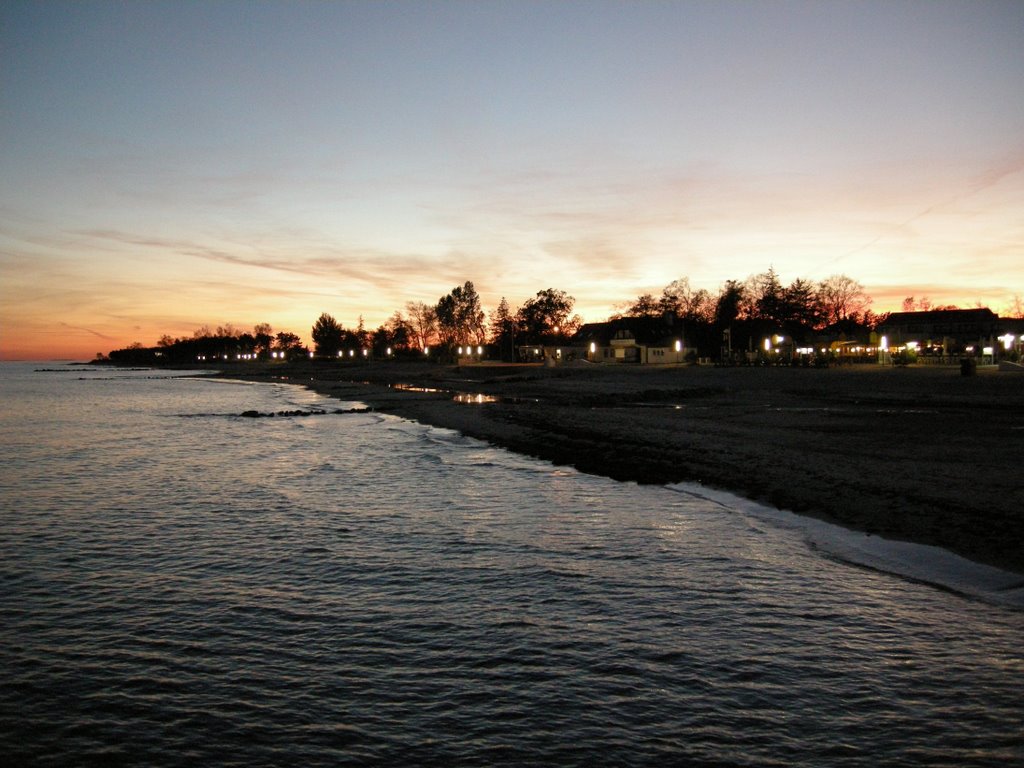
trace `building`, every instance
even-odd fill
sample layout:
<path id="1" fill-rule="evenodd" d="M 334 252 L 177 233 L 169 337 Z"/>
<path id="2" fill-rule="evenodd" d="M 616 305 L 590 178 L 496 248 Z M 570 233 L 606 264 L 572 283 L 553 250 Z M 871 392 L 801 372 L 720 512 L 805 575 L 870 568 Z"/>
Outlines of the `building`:
<path id="1" fill-rule="evenodd" d="M 672 318 L 630 318 L 626 317 L 599 323 L 590 323 L 582 326 L 572 340 L 572 346 L 581 350 L 584 358 L 592 362 L 626 364 L 679 364 L 695 359 L 695 350 L 686 347 L 681 325 Z"/>
<path id="2" fill-rule="evenodd" d="M 919 355 L 942 357 L 982 354 L 984 349 L 994 347 L 1002 333 L 1000 318 L 988 308 L 971 309 L 947 309 L 916 312 L 900 312 L 891 314 L 878 329 L 881 346 L 898 349 L 904 348 L 915 349 Z"/>

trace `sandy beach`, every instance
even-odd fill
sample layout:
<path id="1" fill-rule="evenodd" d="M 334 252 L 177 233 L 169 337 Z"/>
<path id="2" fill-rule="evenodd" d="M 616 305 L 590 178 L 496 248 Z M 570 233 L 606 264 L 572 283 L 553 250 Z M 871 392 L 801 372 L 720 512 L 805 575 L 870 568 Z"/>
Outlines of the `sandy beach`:
<path id="1" fill-rule="evenodd" d="M 939 546 L 978 562 L 1024 574 L 1024 375 L 980 368 L 976 376 L 961 376 L 959 368 L 858 366 L 825 369 L 668 367 L 465 365 L 382 362 L 359 365 L 312 364 L 229 370 L 230 377 L 300 383 L 336 398 L 362 401 L 377 410 L 447 428 L 523 453 L 586 472 L 639 483 L 695 482 L 885 538 Z"/>

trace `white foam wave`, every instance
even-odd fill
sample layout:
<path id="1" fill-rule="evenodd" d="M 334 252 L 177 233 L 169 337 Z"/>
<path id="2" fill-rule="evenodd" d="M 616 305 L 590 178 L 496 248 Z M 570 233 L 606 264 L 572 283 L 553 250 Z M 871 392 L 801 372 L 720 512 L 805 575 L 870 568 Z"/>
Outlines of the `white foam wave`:
<path id="1" fill-rule="evenodd" d="M 849 529 L 817 519 L 778 509 L 726 492 L 691 483 L 680 483 L 668 486 L 671 490 L 705 499 L 803 536 L 811 547 L 835 559 L 928 584 L 991 603 L 1024 609 L 1024 577 L 1018 574 L 975 562 L 939 547 L 889 539 Z"/>

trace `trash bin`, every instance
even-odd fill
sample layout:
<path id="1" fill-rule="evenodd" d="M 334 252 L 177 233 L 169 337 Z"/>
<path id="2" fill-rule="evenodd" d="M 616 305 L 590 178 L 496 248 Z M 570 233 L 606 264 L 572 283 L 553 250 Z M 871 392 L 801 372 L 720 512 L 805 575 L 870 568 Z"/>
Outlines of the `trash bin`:
<path id="1" fill-rule="evenodd" d="M 976 360 L 973 358 L 965 358 L 960 360 L 961 376 L 971 376 L 975 375 L 977 366 Z"/>

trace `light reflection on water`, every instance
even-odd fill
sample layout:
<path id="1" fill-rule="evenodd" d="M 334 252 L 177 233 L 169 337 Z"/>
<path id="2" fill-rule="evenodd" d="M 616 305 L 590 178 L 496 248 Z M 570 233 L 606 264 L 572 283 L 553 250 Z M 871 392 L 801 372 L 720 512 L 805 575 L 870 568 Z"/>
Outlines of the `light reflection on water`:
<path id="1" fill-rule="evenodd" d="M 711 761 L 743 765 L 1003 765 L 1024 759 L 1020 735 L 1023 614 L 819 557 L 796 535 L 706 498 L 581 475 L 482 445 L 448 432 L 373 414 L 246 420 L 232 413 L 316 407 L 319 396 L 295 388 L 125 377 L 82 382 L 4 370 L 0 469 L 0 661 L 0 742 L 11 760 L 75 764 L 91 762 L 261 764 L 643 764 Z"/>
<path id="2" fill-rule="evenodd" d="M 494 403 L 499 401 L 499 398 L 495 396 L 482 394 L 460 393 L 454 396 L 453 401 L 465 404 L 475 404 Z"/>

